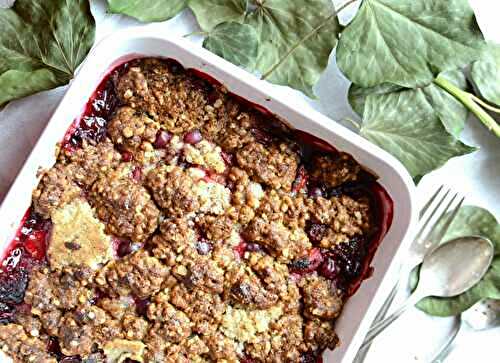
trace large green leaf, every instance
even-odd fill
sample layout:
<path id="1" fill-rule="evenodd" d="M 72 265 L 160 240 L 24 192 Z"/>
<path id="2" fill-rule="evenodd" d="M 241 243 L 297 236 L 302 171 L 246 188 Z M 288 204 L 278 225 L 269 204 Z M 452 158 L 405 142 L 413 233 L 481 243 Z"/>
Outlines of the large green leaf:
<path id="1" fill-rule="evenodd" d="M 454 97 L 436 84 L 432 83 L 421 89 L 429 104 L 434 110 L 438 116 L 448 132 L 457 137 L 459 136 L 464 127 L 468 112 L 466 107 Z M 379 95 L 388 95 L 393 93 L 404 92 L 409 95 L 412 92 L 421 92 L 417 89 L 409 89 L 390 83 L 384 83 L 377 86 L 365 88 L 358 86 L 354 84 L 350 87 L 348 95 L 349 101 L 353 109 L 362 117 L 367 96 L 372 94 Z M 463 73 L 457 69 L 453 71 L 443 72 L 441 76 L 452 82 L 461 89 L 466 89 L 467 85 L 466 79 Z"/>
<path id="2" fill-rule="evenodd" d="M 367 96 L 364 108 L 363 123 L 360 134 L 392 154 L 402 162 L 413 177 L 424 175 L 441 166 L 452 157 L 467 154 L 476 149 L 466 145 L 456 139 L 446 131 L 438 115 L 432 107 L 421 89 L 378 95 L 374 94 Z"/>
<path id="3" fill-rule="evenodd" d="M 496 44 L 489 44 L 487 49 L 482 59 L 473 63 L 471 71 L 471 75 L 472 79 L 482 96 L 487 100 L 500 106 L 500 45 Z"/>
<path id="4" fill-rule="evenodd" d="M 66 1 L 62 0 L 17 0 L 11 9 L 0 9 L 0 105 L 11 100 L 43 90 L 49 89 L 68 82 L 73 76 L 73 72 L 86 56 L 94 41 L 95 25 L 87 0 Z"/>
<path id="5" fill-rule="evenodd" d="M 439 72 L 459 68 L 479 58 L 479 51 L 484 45 L 483 38 L 467 0 L 364 0 L 358 12 L 353 20 L 342 33 L 336 53 L 338 66 L 350 80 L 363 87 L 369 87 L 388 82 L 411 88 L 429 84 Z"/>
<path id="6" fill-rule="evenodd" d="M 222 57 L 236 65 L 241 66 L 250 70 L 254 67 L 258 51 L 258 35 L 254 28 L 246 24 L 240 24 L 235 22 L 221 23 L 213 29 L 205 39 L 203 44 L 205 48 Z"/>
<path id="7" fill-rule="evenodd" d="M 188 4 L 195 15 L 200 27 L 205 31 L 209 31 L 216 27 L 219 24 L 232 21 L 239 22 L 243 21 L 246 11 L 248 3 L 247 0 L 213 0 L 209 1 L 205 0 L 189 0 Z"/>
<path id="8" fill-rule="evenodd" d="M 255 28 L 260 36 L 260 48 L 256 68 L 263 73 L 267 72 L 288 54 L 287 58 L 267 77 L 269 81 L 282 85 L 286 85 L 302 91 L 310 97 L 315 97 L 312 88 L 316 83 L 327 65 L 329 56 L 335 45 L 340 28 L 332 2 L 328 0 L 272 0 L 260 1 L 254 0 L 251 4 L 255 7 L 246 17 L 245 22 Z"/>
<path id="9" fill-rule="evenodd" d="M 495 257 L 489 269 L 486 274 L 479 283 L 464 293 L 455 297 L 447 298 L 430 297 L 423 300 L 417 304 L 417 307 L 431 315 L 442 316 L 450 316 L 459 314 L 467 309 L 479 301 L 486 298 L 500 299 L 500 226 L 493 215 L 483 208 L 472 206 L 465 206 L 461 208 L 442 241 L 446 242 L 454 238 L 472 235 L 479 235 L 489 238 L 493 243 L 495 247 Z M 416 271 L 413 277 L 413 287 L 415 287 L 418 281 L 418 272 Z M 444 224 L 449 214 L 443 217 L 439 222 L 440 226 Z"/>
<path id="10" fill-rule="evenodd" d="M 144 22 L 154 22 L 167 20 L 175 16 L 185 8 L 187 0 L 108 0 L 108 11 L 112 13 L 117 13 L 130 16 Z"/>

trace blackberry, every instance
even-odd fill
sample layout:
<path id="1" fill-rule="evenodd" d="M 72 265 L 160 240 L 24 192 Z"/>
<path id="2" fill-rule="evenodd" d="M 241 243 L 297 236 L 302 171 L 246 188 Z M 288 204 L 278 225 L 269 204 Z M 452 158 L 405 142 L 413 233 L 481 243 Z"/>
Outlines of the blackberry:
<path id="1" fill-rule="evenodd" d="M 0 280 L 0 302 L 6 304 L 11 304 L 16 305 L 22 303 L 24 299 L 24 295 L 28 284 L 28 275 L 24 270 L 16 270 L 11 271 L 2 273 Z"/>

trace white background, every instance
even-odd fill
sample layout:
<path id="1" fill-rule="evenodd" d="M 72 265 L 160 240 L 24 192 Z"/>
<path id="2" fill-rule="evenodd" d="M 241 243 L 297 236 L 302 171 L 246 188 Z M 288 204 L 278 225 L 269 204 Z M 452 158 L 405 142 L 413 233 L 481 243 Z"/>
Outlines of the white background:
<path id="1" fill-rule="evenodd" d="M 480 147 L 480 151 L 467 156 L 453 159 L 440 169 L 424 177 L 417 189 L 420 201 L 426 199 L 438 185 L 445 184 L 466 196 L 466 203 L 485 207 L 499 218 L 500 212 L 500 142 L 475 119 L 469 118 L 462 139 L 468 144 Z M 65 91 L 65 86 L 54 90 L 40 93 L 8 104 L 0 113 L 0 201 L 4 196 L 29 152 Z M 397 322 L 375 342 L 366 363 L 395 363 L 426 362 L 435 350 L 448 335 L 451 319 L 431 318 L 414 309 Z M 348 81 L 341 75 L 332 58 L 330 64 L 315 89 L 318 99 L 312 100 L 289 88 L 276 86 L 277 91 L 285 93 L 291 101 L 306 108 L 314 108 L 340 123 L 346 117 L 354 119 L 358 118 L 350 108 L 346 100 Z M 464 327 L 445 363 L 479 363 L 500 362 L 500 328 L 476 333 Z M 500 7 L 495 1 L 481 0 L 470 0 L 476 12 L 478 20 L 485 36 L 500 43 L 500 23 L 498 18 Z M 106 14 L 103 0 L 92 1 L 92 8 L 97 24 L 97 40 L 117 29 L 139 25 L 136 21 L 122 16 Z M 196 23 L 192 15 L 188 11 L 160 26 L 168 36 L 181 36 L 196 30 Z M 348 20 L 354 9 L 347 9 L 342 20 Z M 201 38 L 193 39 L 193 46 L 199 46 Z M 9 2 L 9 0 L 0 0 L 0 4 Z M 343 1 L 334 1 L 337 5 Z"/>

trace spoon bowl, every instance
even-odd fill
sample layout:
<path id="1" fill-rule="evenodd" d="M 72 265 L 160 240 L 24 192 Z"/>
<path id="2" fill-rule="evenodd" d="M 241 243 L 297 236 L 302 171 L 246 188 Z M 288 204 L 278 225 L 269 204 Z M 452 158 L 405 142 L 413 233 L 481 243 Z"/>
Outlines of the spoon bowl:
<path id="1" fill-rule="evenodd" d="M 470 236 L 453 239 L 441 245 L 436 248 L 425 258 L 420 271 L 420 282 L 416 292 L 424 296 L 431 296 L 450 297 L 458 295 L 466 291 L 476 284 L 484 275 L 488 269 L 492 261 L 494 254 L 494 248 L 492 243 L 486 238 L 478 236 Z"/>

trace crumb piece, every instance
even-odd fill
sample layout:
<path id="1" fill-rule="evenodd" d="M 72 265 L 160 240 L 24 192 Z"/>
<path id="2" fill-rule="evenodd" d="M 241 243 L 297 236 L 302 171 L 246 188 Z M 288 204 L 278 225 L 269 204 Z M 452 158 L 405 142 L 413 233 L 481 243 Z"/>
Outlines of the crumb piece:
<path id="1" fill-rule="evenodd" d="M 301 357 L 300 345 L 302 341 L 303 337 L 302 331 L 303 327 L 303 320 L 301 316 L 297 314 L 290 314 L 288 315 L 282 315 L 277 321 L 270 323 L 269 331 L 259 335 L 251 342 L 245 343 L 245 351 L 248 356 L 260 362 L 272 363 L 273 362 L 299 362 Z"/>
<path id="2" fill-rule="evenodd" d="M 156 139 L 156 135 L 160 129 L 160 125 L 139 111 L 129 107 L 120 107 L 108 125 L 108 132 L 111 138 L 116 145 L 122 145 L 125 150 L 132 152 L 144 148 L 152 149 L 152 145 Z"/>
<path id="3" fill-rule="evenodd" d="M 114 149 L 114 145 L 108 138 L 95 145 L 90 144 L 84 141 L 82 147 L 72 152 L 66 152 L 63 156 L 61 162 L 66 165 L 70 173 L 71 179 L 78 184 L 89 188 L 99 177 L 104 175 L 117 168 L 122 158 L 120 153 Z"/>
<path id="4" fill-rule="evenodd" d="M 199 288 L 211 293 L 223 293 L 224 277 L 224 270 L 219 267 L 216 262 L 210 259 L 201 256 L 188 262 L 186 275 L 182 277 L 184 283 L 190 288 Z"/>
<path id="5" fill-rule="evenodd" d="M 63 354 L 68 356 L 79 355 L 85 356 L 91 353 L 93 342 L 94 344 L 93 327 L 90 325 L 79 325 L 71 313 L 67 313 L 61 320 L 58 334 L 61 350 Z"/>
<path id="6" fill-rule="evenodd" d="M 182 217 L 182 216 L 197 210 L 201 207 L 200 206 L 198 198 L 194 191 L 194 180 L 182 168 L 175 166 L 160 166 L 148 172 L 146 184 L 151 191 L 155 201 L 160 207 L 166 211 L 168 216 Z"/>
<path id="7" fill-rule="evenodd" d="M 129 296 L 121 296 L 114 298 L 104 297 L 98 301 L 98 305 L 115 319 L 121 320 L 127 313 L 135 309 L 135 303 L 133 298 Z"/>
<path id="8" fill-rule="evenodd" d="M 82 195 L 82 191 L 78 185 L 72 179 L 70 170 L 66 167 L 60 164 L 56 164 L 56 165 L 43 173 L 40 183 L 33 192 L 33 204 L 35 211 L 45 218 L 48 219 L 54 211 Z"/>
<path id="9" fill-rule="evenodd" d="M 346 182 L 358 180 L 359 173 L 361 169 L 359 164 L 347 153 L 340 152 L 332 156 L 328 155 L 317 156 L 313 158 L 311 168 L 311 177 L 331 187 L 336 187 Z"/>
<path id="10" fill-rule="evenodd" d="M 252 112 L 248 113 L 246 112 L 242 112 L 230 118 L 226 124 L 224 131 L 218 134 L 217 142 L 222 148 L 224 150 L 228 152 L 234 152 L 242 148 L 243 146 L 256 141 L 256 138 L 252 131 L 258 127 L 258 116 Z"/>
<path id="11" fill-rule="evenodd" d="M 173 287 L 168 300 L 178 309 L 179 309 L 185 313 L 193 324 L 193 331 L 194 331 L 200 334 L 206 334 L 213 333 L 218 327 L 225 309 L 225 304 L 222 300 L 219 295 L 208 293 L 201 289 L 188 290 L 184 285 L 180 284 Z"/>
<path id="12" fill-rule="evenodd" d="M 198 143 L 194 145 L 186 144 L 184 148 L 184 156 L 187 162 L 197 165 L 201 166 L 209 170 L 212 170 L 218 173 L 223 173 L 226 167 L 224 160 L 221 154 L 221 148 L 218 146 L 206 140 L 203 140 Z"/>
<path id="13" fill-rule="evenodd" d="M 260 244 L 266 248 L 270 253 L 278 259 L 278 261 L 287 263 L 305 254 L 311 248 L 311 244 L 305 232 L 301 228 L 289 229 L 280 222 L 270 222 L 258 217 L 252 221 L 244 231 L 244 235 L 247 240 Z"/>
<path id="14" fill-rule="evenodd" d="M 179 253 L 190 247 L 194 248 L 197 239 L 197 235 L 194 229 L 194 223 L 185 218 L 168 218 L 163 221 L 160 226 L 160 234 L 155 235 L 149 243 L 153 248 L 153 255 L 158 258 L 167 260 L 172 257 L 172 252 Z"/>
<path id="15" fill-rule="evenodd" d="M 107 362 L 112 363 L 120 363 L 124 362 L 128 359 L 143 362 L 143 358 L 145 346 L 141 341 L 133 341 L 120 339 L 116 339 L 106 343 L 103 347 L 103 350 L 107 358 Z"/>
<path id="16" fill-rule="evenodd" d="M 227 337 L 223 333 L 217 332 L 206 336 L 202 336 L 202 339 L 205 343 L 209 350 L 209 355 L 212 360 L 217 361 L 224 361 L 230 363 L 239 363 L 240 354 L 238 353 L 239 349 L 235 341 Z"/>
<path id="17" fill-rule="evenodd" d="M 132 293 L 140 298 L 147 298 L 160 290 L 163 282 L 167 277 L 169 273 L 168 268 L 162 264 L 155 258 L 149 256 L 145 250 L 140 250 L 119 260 L 113 261 L 109 263 L 101 270 L 95 280 L 99 286 L 108 287 L 114 293 L 122 296 L 126 296 Z"/>
<path id="18" fill-rule="evenodd" d="M 233 166 L 229 171 L 228 177 L 232 192 L 231 199 L 231 206 L 228 212 L 228 214 L 232 219 L 241 224 L 244 225 L 248 224 L 255 216 L 255 211 L 260 205 L 261 199 L 263 199 L 265 195 L 262 186 L 258 183 L 251 181 L 249 175 L 243 170 Z"/>
<path id="19" fill-rule="evenodd" d="M 90 270 L 80 269 L 64 269 L 61 271 L 50 271 L 45 267 L 37 267 L 32 271 L 27 289 L 25 295 L 25 303 L 31 306 L 31 313 L 37 316 L 60 309 L 70 309 L 74 308 L 79 304 L 90 301 L 94 296 L 94 292 L 91 287 L 93 274 Z"/>
<path id="20" fill-rule="evenodd" d="M 13 324 L 8 324 L 6 325 L 0 325 L 0 340 L 2 343 L 2 351 L 7 354 L 17 363 L 18 362 L 57 363 L 57 360 L 46 351 L 48 337 L 35 337 L 31 336 L 25 331 L 21 325 Z"/>
<path id="21" fill-rule="evenodd" d="M 90 195 L 90 202 L 96 208 L 97 216 L 106 224 L 106 232 L 112 234 L 122 237 L 129 238 L 133 241 L 138 242 L 143 242 L 152 234 L 157 227 L 158 223 L 159 211 L 155 205 L 146 189 L 134 181 L 129 174 L 131 170 L 123 168 L 98 179 L 92 188 Z"/>
<path id="22" fill-rule="evenodd" d="M 209 213 L 217 215 L 223 214 L 230 204 L 230 190 L 222 185 L 218 183 L 210 182 L 206 182 L 203 180 L 199 180 L 193 187 L 193 192 L 196 196 L 199 202 L 199 212 Z"/>
<path id="23" fill-rule="evenodd" d="M 275 222 L 279 222 L 291 229 L 304 229 L 310 218 L 311 201 L 300 194 L 295 196 L 294 196 L 282 191 L 272 190 L 267 192 L 261 200 L 259 208 L 256 212 L 257 216 L 264 218 L 267 220 Z"/>
<path id="24" fill-rule="evenodd" d="M 197 225 L 203 232 L 209 240 L 214 241 L 221 241 L 230 238 L 234 230 L 234 224 L 231 218 L 227 216 L 202 215 L 196 219 Z"/>
<path id="25" fill-rule="evenodd" d="M 283 143 L 278 145 L 274 145 L 267 147 L 260 143 L 251 143 L 236 152 L 236 158 L 240 167 L 246 171 L 256 182 L 261 182 L 274 188 L 280 188 L 289 191 L 295 178 L 298 165 L 298 156 L 290 149 L 288 145 Z"/>
<path id="26" fill-rule="evenodd" d="M 304 302 L 304 314 L 311 319 L 319 318 L 320 319 L 334 319 L 340 314 L 343 304 L 343 298 L 342 293 L 333 286 L 332 282 L 325 279 L 325 278 L 312 275 L 301 279 L 299 284 Z"/>
<path id="27" fill-rule="evenodd" d="M 266 310 L 253 310 L 249 311 L 244 309 L 233 308 L 228 306 L 225 313 L 222 318 L 221 327 L 221 331 L 228 337 L 244 343 L 253 340 L 258 333 L 262 333 L 268 330 L 270 323 L 277 320 L 282 314 L 282 310 L 281 306 L 274 306 Z"/>
<path id="28" fill-rule="evenodd" d="M 94 217 L 93 212 L 89 204 L 81 200 L 76 200 L 55 211 L 52 216 L 53 227 L 49 243 L 47 254 L 50 266 L 54 269 L 60 269 L 66 266 L 72 266 L 85 265 L 95 270 L 100 266 L 104 264 L 112 258 L 113 251 L 110 237 L 104 233 L 104 226 L 98 219 Z"/>
<path id="29" fill-rule="evenodd" d="M 304 328 L 304 334 L 305 350 L 310 351 L 321 351 L 325 349 L 329 349 L 332 350 L 336 348 L 339 343 L 339 339 L 334 329 L 334 321 L 324 321 L 317 319 L 306 321 Z"/>
<path id="30" fill-rule="evenodd" d="M 268 309 L 277 303 L 279 297 L 275 291 L 267 290 L 265 285 L 251 269 L 247 269 L 244 265 L 235 265 L 227 274 L 225 284 L 225 298 L 230 299 L 236 303 L 254 309 Z"/>
<path id="31" fill-rule="evenodd" d="M 314 203 L 310 208 L 310 212 L 314 219 L 323 225 L 327 227 L 319 236 L 315 236 L 320 247 L 331 249 L 338 243 L 347 242 L 356 236 L 360 236 L 365 234 L 373 227 L 372 222 L 370 205 L 368 200 L 363 199 L 355 200 L 348 196 L 342 195 L 343 196 L 327 199 L 320 197 L 315 199 Z"/>
<path id="32" fill-rule="evenodd" d="M 178 135 L 194 129 L 198 129 L 203 125 L 206 114 L 205 107 L 208 102 L 207 93 L 201 86 L 205 82 L 191 76 L 184 72 L 175 71 L 171 68 L 180 66 L 171 66 L 154 59 L 148 59 L 135 66 L 129 68 L 127 72 L 119 78 L 116 87 L 118 96 L 122 102 L 133 108 L 145 112 L 170 132 Z"/>
<path id="33" fill-rule="evenodd" d="M 191 322 L 185 313 L 177 309 L 165 300 L 169 298 L 163 294 L 158 294 L 153 300 L 152 304 L 148 308 L 148 312 L 147 314 L 149 319 L 155 321 L 155 323 L 152 329 L 152 334 L 155 334 L 169 342 L 178 343 L 190 336 L 191 332 Z"/>

